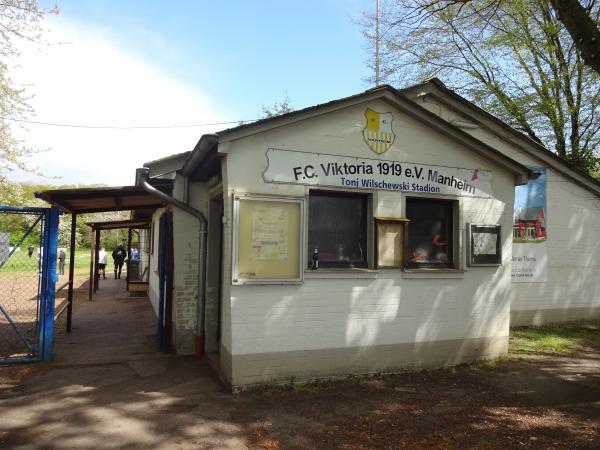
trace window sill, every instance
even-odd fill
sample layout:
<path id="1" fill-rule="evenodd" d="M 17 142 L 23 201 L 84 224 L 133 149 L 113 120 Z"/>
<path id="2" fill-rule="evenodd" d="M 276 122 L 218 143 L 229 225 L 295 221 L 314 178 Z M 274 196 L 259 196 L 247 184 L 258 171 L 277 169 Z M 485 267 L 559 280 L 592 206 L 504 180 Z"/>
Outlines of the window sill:
<path id="1" fill-rule="evenodd" d="M 313 271 L 315 270 L 306 269 L 304 273 L 304 279 L 374 279 L 378 277 L 379 271 L 365 268 L 324 268 Z"/>
<path id="2" fill-rule="evenodd" d="M 428 278 L 451 279 L 460 279 L 464 278 L 466 271 L 458 269 L 446 269 L 424 268 L 419 269 L 403 269 L 403 278 L 411 279 Z"/>

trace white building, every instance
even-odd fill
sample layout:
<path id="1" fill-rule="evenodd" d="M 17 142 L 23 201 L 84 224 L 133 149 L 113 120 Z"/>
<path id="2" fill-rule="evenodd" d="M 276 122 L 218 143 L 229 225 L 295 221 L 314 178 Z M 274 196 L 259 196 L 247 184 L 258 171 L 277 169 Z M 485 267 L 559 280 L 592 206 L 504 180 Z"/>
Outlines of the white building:
<path id="1" fill-rule="evenodd" d="M 600 314 L 599 246 L 600 184 L 542 147 L 446 88 L 440 81 L 433 80 L 400 92 L 386 85 L 354 96 L 203 137 L 192 151 L 145 164 L 149 177 L 174 179 L 172 206 L 155 211 L 153 218 L 150 270 L 150 298 L 178 353 L 206 353 L 233 387 L 283 380 L 447 365 L 504 355 L 507 351 L 509 326 L 588 317 Z M 519 225 L 514 222 L 515 187 L 536 179 L 545 190 L 543 226 L 534 222 L 531 242 L 519 242 Z"/>

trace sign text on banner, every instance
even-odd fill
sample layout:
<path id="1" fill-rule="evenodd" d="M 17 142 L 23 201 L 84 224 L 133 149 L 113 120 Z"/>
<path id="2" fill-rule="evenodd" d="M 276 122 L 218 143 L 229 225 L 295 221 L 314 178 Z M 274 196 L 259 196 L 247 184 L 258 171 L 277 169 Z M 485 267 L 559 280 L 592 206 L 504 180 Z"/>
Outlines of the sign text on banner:
<path id="1" fill-rule="evenodd" d="M 491 198 L 493 194 L 491 183 L 492 175 L 490 171 L 482 170 L 429 165 L 417 163 L 382 160 L 274 149 L 267 149 L 268 164 L 263 174 L 264 181 L 268 182 L 382 190 L 392 190 L 406 192 L 447 194 L 463 196 Z"/>

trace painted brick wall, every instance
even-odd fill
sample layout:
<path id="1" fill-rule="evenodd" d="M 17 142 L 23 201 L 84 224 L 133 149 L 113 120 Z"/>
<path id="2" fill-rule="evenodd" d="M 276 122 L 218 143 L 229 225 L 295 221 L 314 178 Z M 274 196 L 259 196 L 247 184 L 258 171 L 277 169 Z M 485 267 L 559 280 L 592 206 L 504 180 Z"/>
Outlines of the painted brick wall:
<path id="1" fill-rule="evenodd" d="M 511 325 L 539 324 L 581 319 L 600 316 L 600 213 L 600 198 L 591 192 L 579 186 L 572 180 L 552 169 L 547 168 L 547 178 L 548 272 L 548 281 L 544 283 L 512 283 L 511 288 Z M 504 140 L 487 129 L 481 128 L 464 130 L 528 167 L 540 166 L 544 167 L 545 163 Z M 423 97 L 419 103 L 446 120 L 465 119 L 459 113 L 431 97 Z"/>
<path id="2" fill-rule="evenodd" d="M 195 352 L 195 341 L 197 326 L 197 316 L 198 284 L 199 278 L 198 274 L 200 231 L 198 218 L 174 207 L 173 212 L 174 256 L 174 283 L 173 306 L 174 344 L 177 354 L 191 354 Z M 205 187 L 198 184 L 192 184 L 189 191 L 190 206 L 201 210 L 206 213 L 206 205 L 207 193 Z M 183 193 L 185 180 L 182 176 L 178 175 L 175 181 L 173 196 L 180 200 L 184 199 Z"/>
<path id="3" fill-rule="evenodd" d="M 503 230 L 511 230 L 514 189 L 513 177 L 493 163 L 456 144 L 396 110 L 394 126 L 398 141 L 382 159 L 492 170 L 495 199 L 461 199 L 460 254 L 465 272 L 439 275 L 408 274 L 396 269 L 365 273 L 308 273 L 301 285 L 231 286 L 231 273 L 225 273 L 224 296 L 224 313 L 230 316 L 231 337 L 224 335 L 223 348 L 231 359 L 233 384 L 257 383 L 294 375 L 288 360 L 291 353 L 322 355 L 302 359 L 304 365 L 314 365 L 313 374 L 319 374 L 318 366 L 322 360 L 338 361 L 338 368 L 344 367 L 348 351 L 357 357 L 362 354 L 417 343 L 423 348 L 431 347 L 431 355 L 452 352 L 453 361 L 500 355 L 505 352 L 509 325 L 510 259 L 512 245 L 510 233 L 503 235 L 503 266 L 464 268 L 464 225 L 469 222 L 501 223 Z M 364 105 L 330 115 L 235 141 L 227 148 L 225 213 L 227 218 L 224 247 L 225 268 L 231 265 L 231 205 L 234 192 L 306 196 L 309 188 L 300 186 L 264 183 L 261 176 L 266 164 L 265 154 L 267 147 L 368 157 L 370 151 L 361 139 Z M 403 214 L 403 194 L 370 191 L 376 207 Z M 368 105 L 379 111 L 390 111 L 390 104 Z M 391 365 L 398 367 L 402 361 L 390 360 Z M 320 372 L 323 376 L 335 368 L 330 367 Z M 246 367 L 254 367 L 252 373 L 246 373 Z M 418 365 L 426 365 L 426 357 Z M 415 358 L 406 356 L 407 363 Z"/>
<path id="4" fill-rule="evenodd" d="M 222 259 L 222 266 L 223 270 L 221 290 L 221 336 L 219 354 L 220 352 L 220 369 L 223 376 L 230 384 L 233 380 L 232 365 L 232 335 L 231 312 L 231 254 L 232 248 L 231 244 L 232 232 L 232 205 L 231 196 L 227 189 L 230 182 L 227 160 L 225 157 L 222 161 L 222 184 L 224 191 L 223 232 L 222 236 L 223 242 Z"/>

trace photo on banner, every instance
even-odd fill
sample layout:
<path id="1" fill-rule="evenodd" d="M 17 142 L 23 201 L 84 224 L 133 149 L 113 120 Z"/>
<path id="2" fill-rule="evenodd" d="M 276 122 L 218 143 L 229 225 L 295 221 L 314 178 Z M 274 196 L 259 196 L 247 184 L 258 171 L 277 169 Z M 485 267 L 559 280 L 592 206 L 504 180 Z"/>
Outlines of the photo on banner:
<path id="1" fill-rule="evenodd" d="M 547 266 L 548 262 L 547 249 L 548 230 L 547 225 L 547 182 L 546 169 L 541 167 L 532 167 L 531 170 L 540 175 L 535 180 L 531 180 L 525 185 L 515 187 L 515 197 L 513 227 L 513 244 L 511 278 L 513 282 L 547 282 Z"/>

